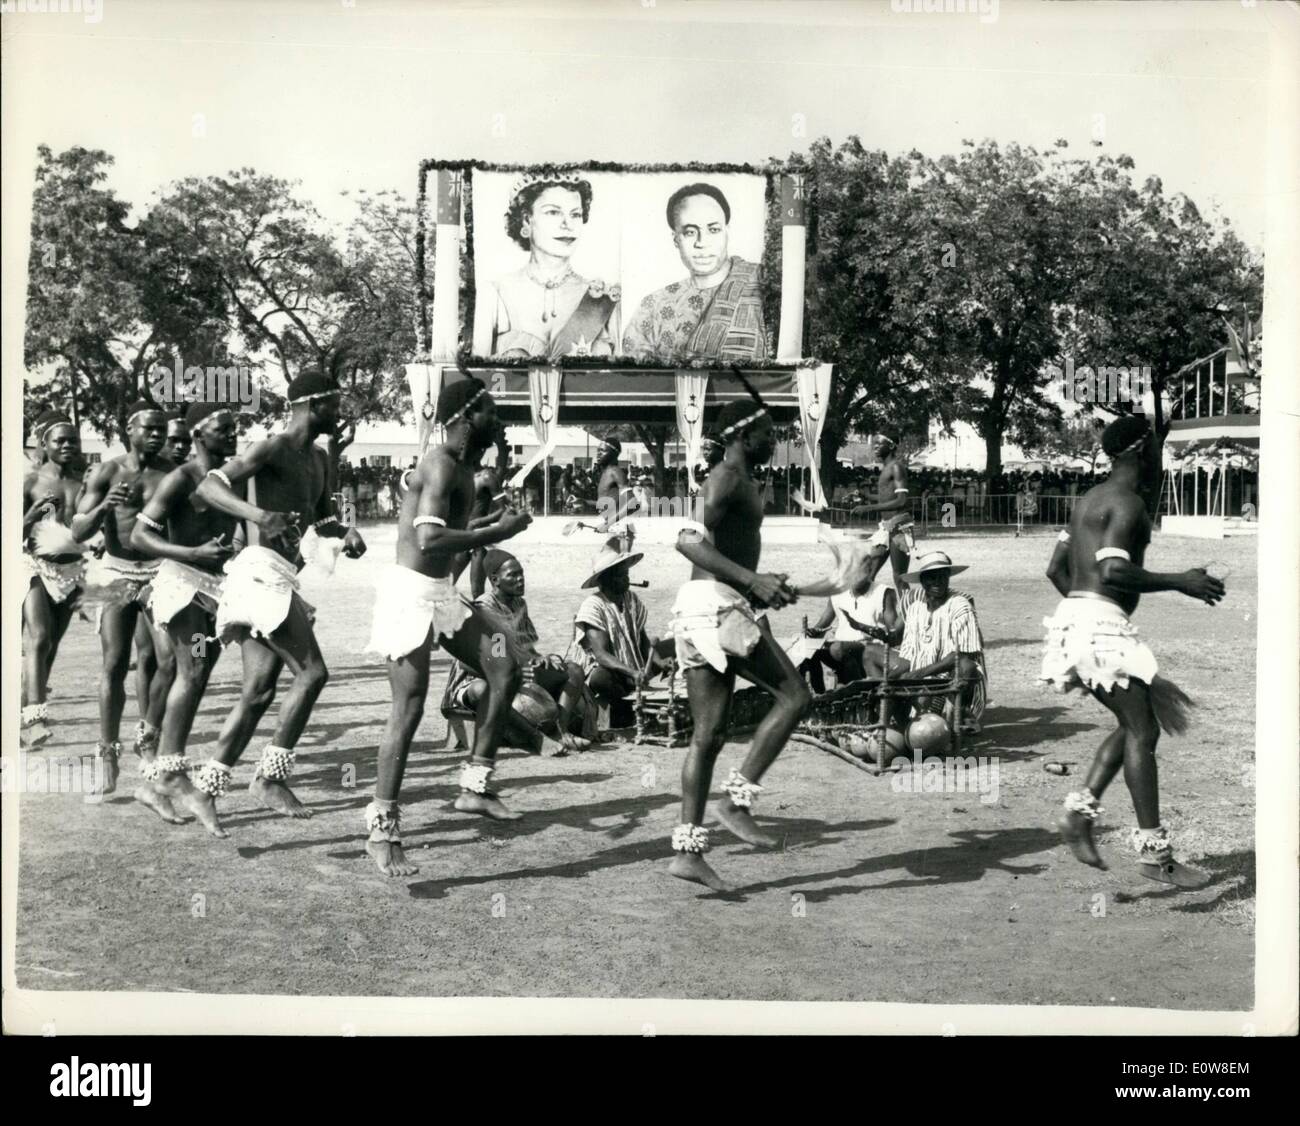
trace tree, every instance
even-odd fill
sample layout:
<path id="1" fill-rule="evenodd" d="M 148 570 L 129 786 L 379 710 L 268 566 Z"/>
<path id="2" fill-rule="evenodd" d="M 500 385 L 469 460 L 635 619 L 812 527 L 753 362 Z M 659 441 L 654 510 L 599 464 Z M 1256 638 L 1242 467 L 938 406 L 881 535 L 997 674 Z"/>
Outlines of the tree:
<path id="1" fill-rule="evenodd" d="M 1191 361 L 1216 351 L 1225 341 L 1224 316 L 1240 324 L 1245 313 L 1258 321 L 1263 289 L 1263 263 L 1223 218 L 1212 222 L 1183 193 L 1166 197 L 1159 177 L 1149 177 L 1139 189 L 1131 180 L 1132 159 L 1101 157 L 1094 163 L 1075 162 L 1070 169 L 1079 198 L 1085 199 L 1090 220 L 1077 249 L 1088 265 L 1079 282 L 1074 347 L 1091 362 L 1148 370 L 1159 442 L 1153 451 L 1152 473 L 1159 472 L 1160 450 L 1168 430 L 1163 399 L 1170 377 Z M 1113 412 L 1125 407 L 1097 404 Z"/>
<path id="2" fill-rule="evenodd" d="M 415 211 L 397 192 L 383 191 L 372 195 L 361 190 L 356 197 L 358 213 L 347 230 L 338 290 L 344 303 L 338 329 L 336 376 L 348 399 L 350 417 L 356 420 L 400 419 L 406 411 L 405 363 L 418 352 L 417 319 L 419 307 L 415 286 L 417 256 Z M 351 443 L 354 428 L 337 440 L 337 453 Z"/>
<path id="3" fill-rule="evenodd" d="M 190 178 L 165 192 L 150 218 L 206 266 L 199 276 L 217 282 L 232 310 L 229 330 L 247 346 L 277 365 L 286 383 L 307 365 L 318 366 L 336 381 L 346 396 L 345 414 L 353 425 L 330 441 L 332 465 L 353 439 L 356 422 L 402 417 L 404 405 L 404 362 L 417 352 L 415 275 L 416 251 L 416 213 L 397 193 L 358 194 L 357 214 L 337 247 L 315 209 L 297 196 L 295 184 L 245 168 L 226 177 Z M 281 398 L 268 391 L 264 397 L 273 408 Z"/>
<path id="4" fill-rule="evenodd" d="M 941 157 L 936 163 L 937 173 L 917 189 L 934 200 L 930 213 L 955 257 L 956 267 L 939 274 L 940 300 L 952 313 L 952 358 L 967 369 L 968 380 L 954 391 L 956 412 L 973 423 L 985 443 L 987 476 L 991 479 L 1001 473 L 1001 446 L 1008 435 L 1025 444 L 1058 422 L 1060 409 L 1048 399 L 1048 362 L 1058 356 L 1071 293 L 1083 269 L 1074 251 L 1078 212 L 1056 173 L 1055 162 L 1064 142 L 1045 158 L 1032 147 L 967 142 L 961 155 Z"/>
<path id="5" fill-rule="evenodd" d="M 1095 473 L 1098 459 L 1101 455 L 1101 434 L 1104 427 L 1104 421 L 1094 415 L 1080 413 L 1071 418 L 1063 420 L 1058 428 L 1045 431 L 1037 442 L 1025 448 L 1032 458 L 1050 459 L 1061 457 L 1088 461 L 1090 471 Z"/>
<path id="6" fill-rule="evenodd" d="M 826 137 L 813 142 L 807 154 L 791 154 L 789 166 L 808 175 L 812 219 L 807 280 L 807 353 L 834 364 L 834 376 L 820 443 L 820 474 L 826 492 L 833 490 L 839 470 L 838 453 L 851 434 L 923 429 L 930 413 L 951 409 L 962 373 L 952 364 L 951 315 L 937 300 L 936 277 L 943 272 L 947 251 L 931 213 L 934 199 L 912 189 L 933 174 L 933 165 L 916 152 L 891 159 L 885 152 L 865 150 L 857 136 L 848 138 L 837 150 Z"/>
<path id="7" fill-rule="evenodd" d="M 28 368 L 49 366 L 60 388 L 45 388 L 52 398 L 67 398 L 77 421 L 85 421 L 109 438 L 124 436 L 130 404 L 144 392 L 147 372 L 177 338 L 185 337 L 193 327 L 180 313 L 163 325 L 151 323 L 151 311 L 138 284 L 149 263 L 158 261 L 159 249 L 126 225 L 130 207 L 104 185 L 114 159 L 103 151 L 75 147 L 56 155 L 45 144 L 38 148 L 28 280 L 24 357 Z"/>
<path id="8" fill-rule="evenodd" d="M 343 260 L 314 208 L 294 195 L 295 184 L 245 168 L 224 176 L 186 178 L 163 192 L 151 212 L 150 223 L 191 258 L 204 261 L 204 280 L 213 280 L 225 295 L 232 312 L 232 328 L 250 352 L 262 352 L 278 365 L 286 382 L 308 363 L 329 367 L 332 353 L 341 343 L 338 332 L 345 312 Z"/>

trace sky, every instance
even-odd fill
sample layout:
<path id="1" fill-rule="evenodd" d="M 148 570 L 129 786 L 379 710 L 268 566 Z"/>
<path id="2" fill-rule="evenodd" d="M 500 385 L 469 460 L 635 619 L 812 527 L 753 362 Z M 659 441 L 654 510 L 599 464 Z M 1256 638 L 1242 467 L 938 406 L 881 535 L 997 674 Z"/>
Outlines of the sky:
<path id="1" fill-rule="evenodd" d="M 546 3 L 381 2 L 377 0 L 226 0 L 220 2 L 100 0 L 99 16 L 26 12 L 3 16 L 5 201 L 29 182 L 35 145 L 101 147 L 117 157 L 112 186 L 138 206 L 169 181 L 246 166 L 301 181 L 306 195 L 333 221 L 351 217 L 343 190 L 393 188 L 414 196 L 418 162 L 425 157 L 476 157 L 488 160 L 757 161 L 805 147 L 810 137 L 859 135 L 867 146 L 938 153 L 956 151 L 965 137 L 1048 145 L 1060 136 L 1082 155 L 1095 137 L 1206 206 L 1217 205 L 1255 246 L 1263 240 L 1264 212 L 1258 167 L 1263 139 L 1268 37 L 1279 20 L 1300 23 L 1300 7 L 1205 2 L 1155 5 L 996 3 L 996 19 L 974 12 L 894 11 L 926 0 L 839 3 L 820 0 L 552 0 Z"/>
<path id="2" fill-rule="evenodd" d="M 595 159 L 629 162 L 760 161 L 804 148 L 814 137 L 858 135 L 869 148 L 956 152 L 965 137 L 1046 145 L 1065 137 L 1073 154 L 1126 152 L 1136 160 L 1138 175 L 1159 174 L 1168 191 L 1187 191 L 1203 209 L 1220 209 L 1254 247 L 1265 239 L 1264 157 L 1270 41 L 1300 29 L 1300 4 L 1288 2 L 1070 3 L 968 0 L 970 11 L 923 11 L 937 0 L 563 0 L 487 3 L 398 0 L 97 0 L 62 0 L 72 13 L 17 11 L 1 16 L 5 327 L 21 325 L 35 146 L 102 148 L 116 157 L 110 185 L 140 212 L 154 193 L 176 179 L 249 167 L 293 180 L 331 223 L 343 225 L 355 212 L 346 191 L 395 189 L 414 199 L 420 159 L 432 157 L 514 162 Z M 22 369 L 22 331 L 4 333 L 4 371 Z"/>

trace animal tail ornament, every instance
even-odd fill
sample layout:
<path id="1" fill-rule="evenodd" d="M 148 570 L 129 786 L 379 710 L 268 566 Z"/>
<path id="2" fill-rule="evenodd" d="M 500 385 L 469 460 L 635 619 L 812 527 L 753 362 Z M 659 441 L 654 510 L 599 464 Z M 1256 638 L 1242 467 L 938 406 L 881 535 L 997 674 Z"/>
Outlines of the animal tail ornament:
<path id="1" fill-rule="evenodd" d="M 83 554 L 89 549 L 89 545 L 76 540 L 67 526 L 52 520 L 44 520 L 37 524 L 32 533 L 32 539 L 37 555 L 51 557 L 60 555 Z"/>
<path id="2" fill-rule="evenodd" d="M 818 539 L 829 548 L 834 558 L 832 570 L 825 577 L 797 587 L 798 594 L 802 597 L 808 596 L 817 597 L 838 594 L 850 588 L 860 571 L 863 561 L 869 553 L 867 540 L 851 539 L 847 541 L 837 541 L 831 537 L 824 525 L 819 531 Z"/>
<path id="3" fill-rule="evenodd" d="M 309 528 L 302 538 L 300 545 L 300 551 L 305 562 L 312 565 L 320 572 L 326 575 L 333 575 L 344 542 L 341 537 L 323 537 L 317 534 L 313 528 Z"/>
<path id="4" fill-rule="evenodd" d="M 791 497 L 797 506 L 803 510 L 811 514 L 815 514 L 823 510 L 822 508 L 808 501 L 800 488 L 796 488 L 791 491 Z"/>
<path id="5" fill-rule="evenodd" d="M 1151 702 L 1158 723 L 1161 729 L 1170 735 L 1182 735 L 1190 728 L 1190 709 L 1195 706 L 1195 702 L 1173 682 L 1157 674 L 1152 680 L 1150 687 Z"/>

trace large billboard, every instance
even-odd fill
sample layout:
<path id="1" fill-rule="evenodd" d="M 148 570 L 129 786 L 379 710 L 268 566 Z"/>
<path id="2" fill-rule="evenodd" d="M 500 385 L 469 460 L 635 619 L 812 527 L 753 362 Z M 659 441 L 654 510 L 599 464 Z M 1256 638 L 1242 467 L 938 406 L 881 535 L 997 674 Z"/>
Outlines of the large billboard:
<path id="1" fill-rule="evenodd" d="M 439 240 L 459 226 L 457 352 L 485 362 L 554 362 L 579 358 L 667 368 L 695 365 L 765 365 L 775 359 L 780 283 L 781 216 L 773 174 L 730 166 L 617 169 L 601 166 L 538 166 L 502 169 L 469 164 L 426 167 L 422 203 L 426 252 L 436 227 Z M 437 258 L 445 279 L 453 261 L 440 247 Z M 433 254 L 427 253 L 424 276 L 436 285 Z"/>

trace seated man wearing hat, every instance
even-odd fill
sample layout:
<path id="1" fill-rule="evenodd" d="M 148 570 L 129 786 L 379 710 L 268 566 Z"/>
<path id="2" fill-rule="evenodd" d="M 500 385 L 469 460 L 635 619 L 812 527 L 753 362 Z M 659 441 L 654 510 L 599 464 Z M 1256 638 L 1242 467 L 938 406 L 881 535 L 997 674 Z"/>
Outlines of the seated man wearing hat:
<path id="1" fill-rule="evenodd" d="M 508 734 L 530 747 L 540 748 L 539 730 L 561 743 L 565 751 L 587 749 L 594 733 L 594 700 L 588 713 L 584 671 L 579 665 L 554 654 L 543 656 L 536 648 L 539 637 L 524 597 L 525 579 L 521 562 L 510 553 L 493 548 L 485 552 L 484 568 L 493 588 L 473 601 L 501 623 L 526 680 L 513 700 L 513 714 L 507 719 Z M 486 679 L 460 661 L 455 662 L 447 690 L 447 699 L 454 705 L 475 710 L 489 689 Z"/>
<path id="2" fill-rule="evenodd" d="M 898 665 L 890 668 L 913 679 L 952 674 L 955 665 L 966 684 L 963 694 L 963 730 L 976 734 L 987 701 L 986 682 L 982 637 L 971 595 L 950 590 L 950 577 L 969 568 L 965 565 L 954 565 L 947 554 L 936 551 L 919 556 L 917 568 L 900 576 L 904 583 L 919 583 L 921 590 L 909 590 L 902 601 L 905 622 Z M 918 701 L 918 710 L 929 710 L 924 702 Z"/>
<path id="3" fill-rule="evenodd" d="M 643 553 L 629 553 L 621 549 L 617 539 L 610 539 L 593 562 L 592 572 L 582 585 L 584 589 L 596 588 L 583 601 L 574 617 L 575 633 L 565 658 L 577 664 L 583 671 L 587 687 L 599 701 L 606 703 L 625 699 L 633 693 L 637 684 L 661 666 L 662 661 L 645 629 L 647 614 L 643 603 L 629 588 L 629 569 L 643 558 Z"/>

